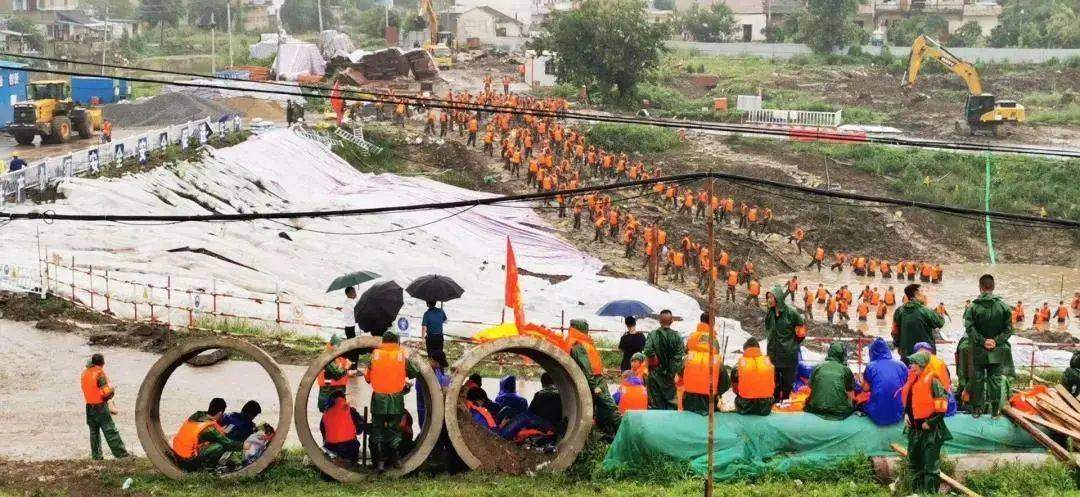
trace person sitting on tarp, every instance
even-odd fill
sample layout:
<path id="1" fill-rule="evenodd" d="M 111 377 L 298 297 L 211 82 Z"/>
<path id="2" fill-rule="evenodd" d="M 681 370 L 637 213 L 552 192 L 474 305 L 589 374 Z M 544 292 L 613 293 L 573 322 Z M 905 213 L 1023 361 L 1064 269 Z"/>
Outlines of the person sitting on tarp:
<path id="1" fill-rule="evenodd" d="M 944 443 L 953 438 L 944 420 L 947 409 L 947 392 L 934 373 L 928 369 L 929 355 L 924 352 L 918 352 L 907 357 L 911 374 L 903 389 L 902 396 L 904 400 L 906 429 L 908 436 L 908 468 L 909 490 L 913 492 L 937 494 L 940 476 L 940 452 Z"/>
<path id="2" fill-rule="evenodd" d="M 1069 367 L 1064 372 L 1062 376 L 1061 383 L 1074 397 L 1080 394 L 1080 351 L 1075 351 L 1072 355 Z"/>
<path id="3" fill-rule="evenodd" d="M 800 360 L 797 367 L 795 381 L 791 392 L 808 391 L 810 379 L 814 369 L 814 365 L 808 363 L 802 362 L 800 352 Z"/>
<path id="4" fill-rule="evenodd" d="M 478 373 L 470 374 L 467 380 L 464 384 L 464 388 L 466 392 L 470 390 L 477 389 L 483 393 L 483 397 L 490 403 L 490 397 L 487 393 L 482 386 L 482 378 Z"/>
<path id="5" fill-rule="evenodd" d="M 908 378 L 908 368 L 900 361 L 894 358 L 887 342 L 881 338 L 876 338 L 869 347 L 870 360 L 863 373 L 860 391 L 857 397 L 859 407 L 876 425 L 883 426 L 892 425 L 903 420 L 903 402 L 899 394 Z"/>
<path id="6" fill-rule="evenodd" d="M 925 352 L 929 357 L 929 361 L 928 368 L 942 384 L 945 388 L 948 395 L 948 408 L 946 416 L 953 416 L 957 411 L 957 403 L 952 391 L 952 380 L 947 366 L 941 359 L 937 357 L 932 346 L 925 342 L 918 342 L 913 349 L 917 352 Z"/>
<path id="7" fill-rule="evenodd" d="M 528 408 L 528 412 L 545 420 L 558 430 L 562 430 L 562 406 L 560 393 L 549 373 L 543 372 L 540 377 L 541 389 L 535 393 L 531 402 Z"/>
<path id="8" fill-rule="evenodd" d="M 827 419 L 842 420 L 851 415 L 855 410 L 853 402 L 854 398 L 854 375 L 846 364 L 846 348 L 843 342 L 833 342 L 827 353 L 826 360 L 815 368 L 810 380 L 811 393 L 805 404 L 805 412 L 813 413 Z"/>
<path id="9" fill-rule="evenodd" d="M 261 413 L 261 407 L 259 403 L 253 400 L 249 400 L 242 408 L 240 412 L 233 412 L 225 415 L 222 420 L 221 424 L 227 433 L 228 438 L 234 441 L 243 443 L 251 435 L 255 432 L 257 428 L 254 421 Z"/>
<path id="10" fill-rule="evenodd" d="M 528 407 L 528 401 L 516 392 L 516 375 L 506 375 L 499 383 L 500 390 L 493 403 L 494 411 L 498 423 L 511 419 L 526 411 Z"/>
<path id="11" fill-rule="evenodd" d="M 589 327 L 587 321 L 580 319 L 571 319 L 567 342 L 570 348 L 570 356 L 581 369 L 585 375 L 592 395 L 596 425 L 607 437 L 613 437 L 617 431 L 621 421 L 621 417 L 603 376 L 603 365 L 600 354 L 588 333 Z"/>
<path id="12" fill-rule="evenodd" d="M 479 388 L 473 388 L 466 391 L 466 401 L 465 405 L 473 421 L 489 430 L 494 431 L 497 427 L 495 419 L 488 409 L 489 402 L 485 392 Z"/>
<path id="13" fill-rule="evenodd" d="M 225 399 L 215 398 L 210 401 L 207 411 L 198 411 L 191 415 L 182 425 L 172 440 L 172 448 L 182 469 L 193 471 L 205 468 L 210 469 L 217 467 L 223 456 L 230 452 L 240 451 L 243 443 L 234 441 L 227 437 L 222 427 L 219 423 L 227 406 Z"/>
<path id="14" fill-rule="evenodd" d="M 775 369 L 768 357 L 762 354 L 758 340 L 752 337 L 747 339 L 743 346 L 743 355 L 731 373 L 731 382 L 733 390 L 736 394 L 735 403 L 736 412 L 740 414 L 765 416 L 770 414 L 775 399 L 774 397 L 776 376 Z"/>
<path id="15" fill-rule="evenodd" d="M 323 438 L 323 448 L 328 452 L 330 456 L 355 465 L 360 457 L 361 445 L 356 436 L 363 434 L 366 423 L 364 418 L 348 403 L 345 393 L 341 391 L 336 391 L 331 394 L 328 407 L 324 412 L 320 421 L 320 431 Z"/>

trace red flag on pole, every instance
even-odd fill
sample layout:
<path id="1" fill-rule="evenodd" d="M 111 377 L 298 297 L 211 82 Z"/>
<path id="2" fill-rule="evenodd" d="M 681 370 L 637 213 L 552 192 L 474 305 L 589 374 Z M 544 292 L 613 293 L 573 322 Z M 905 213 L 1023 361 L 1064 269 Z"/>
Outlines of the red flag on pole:
<path id="1" fill-rule="evenodd" d="M 336 80 L 330 95 L 330 104 L 336 115 L 338 125 L 340 125 L 343 121 L 345 107 L 345 103 L 341 97 L 341 93 L 338 82 Z"/>
<path id="2" fill-rule="evenodd" d="M 506 255 L 505 307 L 511 307 L 514 311 L 515 323 L 520 329 L 525 323 L 521 293 L 518 278 L 516 259 L 509 237 L 507 236 Z"/>

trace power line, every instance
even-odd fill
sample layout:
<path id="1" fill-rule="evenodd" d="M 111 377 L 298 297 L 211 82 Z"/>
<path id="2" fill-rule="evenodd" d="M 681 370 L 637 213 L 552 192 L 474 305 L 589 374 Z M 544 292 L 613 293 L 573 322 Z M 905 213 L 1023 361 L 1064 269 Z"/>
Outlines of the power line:
<path id="1" fill-rule="evenodd" d="M 794 136 L 789 130 L 739 124 L 712 123 L 697 121 L 681 121 L 665 119 L 644 119 L 602 114 L 593 114 L 512 107 L 499 105 L 460 102 L 429 97 L 394 95 L 362 90 L 339 89 L 341 100 L 376 103 L 391 103 L 406 102 L 411 104 L 444 109 L 499 113 L 626 124 L 636 124 L 659 127 L 787 137 Z M 803 131 L 798 132 L 834 142 L 861 144 L 868 143 L 908 147 L 945 149 L 949 150 L 1010 153 L 1070 158 L 1080 158 L 1080 150 L 969 142 L 949 142 L 919 139 L 811 132 Z M 272 94 L 327 99 L 329 95 L 304 92 L 302 89 L 332 90 L 322 86 L 298 85 L 288 85 L 278 82 L 255 82 L 261 84 L 301 89 L 299 92 L 191 82 L 172 81 L 132 76 L 110 76 L 114 79 L 138 82 L 196 88 L 217 89 L 253 93 Z M 0 52 L 2 56 L 141 71 L 154 73 L 173 74 L 216 80 L 238 81 L 210 75 L 106 64 L 31 56 Z M 22 68 L 29 72 L 75 76 L 101 76 L 96 74 L 55 69 Z"/>
<path id="2" fill-rule="evenodd" d="M 658 183 L 691 181 L 711 178 L 773 187 L 827 197 L 922 209 L 937 212 L 988 217 L 1010 221 L 1027 222 L 1073 229 L 1080 228 L 1080 221 L 1060 218 L 1045 218 L 1033 215 L 976 209 L 911 200 L 828 190 L 728 173 L 712 172 L 703 172 L 562 190 L 467 200 L 323 211 L 261 212 L 200 215 L 181 215 L 85 214 L 59 214 L 48 212 L 0 213 L 0 219 L 36 219 L 50 221 L 60 220 L 93 222 L 140 221 L 171 222 L 244 221 L 272 219 L 355 216 L 401 212 L 448 209 L 471 206 L 504 204 L 510 202 L 550 199 L 560 195 L 566 197 L 619 189 L 645 186 Z"/>

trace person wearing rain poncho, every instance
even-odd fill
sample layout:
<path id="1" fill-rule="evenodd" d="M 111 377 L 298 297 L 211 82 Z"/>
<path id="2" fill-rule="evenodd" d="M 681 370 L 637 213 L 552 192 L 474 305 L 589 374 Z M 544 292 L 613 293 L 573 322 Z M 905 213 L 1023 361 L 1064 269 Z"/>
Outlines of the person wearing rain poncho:
<path id="1" fill-rule="evenodd" d="M 980 296 L 972 301 L 971 305 L 964 313 L 965 330 L 971 345 L 973 368 L 973 375 L 970 386 L 971 392 L 970 398 L 973 416 L 978 416 L 985 412 L 990 412 L 992 416 L 997 417 L 1010 389 L 1008 378 L 1014 375 L 1011 348 L 1008 341 L 1012 334 L 1011 310 L 1000 297 L 993 294 L 995 283 L 992 275 L 986 274 L 979 278 Z"/>
<path id="2" fill-rule="evenodd" d="M 570 356 L 582 370 L 586 377 L 593 399 L 595 424 L 607 437 L 613 437 L 617 431 L 621 421 L 621 416 L 604 380 L 603 375 L 603 365 L 600 355 L 588 333 L 589 327 L 587 321 L 579 319 L 571 320 L 567 341 L 570 348 Z"/>
<path id="3" fill-rule="evenodd" d="M 900 361 L 895 359 L 887 343 L 882 338 L 876 338 L 869 347 L 870 360 L 865 369 L 862 376 L 861 392 L 859 396 L 860 400 L 865 397 L 859 407 L 876 425 L 883 426 L 892 425 L 901 421 L 903 417 L 903 400 L 899 394 L 907 380 L 908 368 Z"/>
<path id="4" fill-rule="evenodd" d="M 934 352 L 934 348 L 930 344 L 923 342 L 919 342 L 914 346 L 915 352 L 924 352 L 928 354 L 929 358 L 929 363 L 927 367 L 935 376 L 939 380 L 946 390 L 948 399 L 948 410 L 945 416 L 953 416 L 957 411 L 957 402 L 953 393 L 953 384 L 951 376 L 947 366 Z"/>
<path id="5" fill-rule="evenodd" d="M 372 454 L 377 471 L 383 471 L 387 465 L 398 468 L 399 447 L 402 441 L 401 421 L 405 414 L 404 398 L 409 388 L 408 380 L 418 376 L 420 370 L 407 359 L 407 353 L 400 345 L 398 335 L 392 331 L 386 331 L 382 337 L 382 343 L 373 351 L 370 366 L 365 376 L 373 391 L 371 399 L 372 430 L 371 434 Z"/>
<path id="6" fill-rule="evenodd" d="M 827 419 L 842 420 L 851 415 L 855 410 L 853 403 L 854 395 L 854 376 L 846 362 L 846 346 L 841 342 L 833 342 L 827 353 L 826 360 L 815 368 L 810 380 L 811 393 L 806 402 L 804 411 L 816 414 Z"/>
<path id="7" fill-rule="evenodd" d="M 797 311 L 785 304 L 785 293 L 780 285 L 776 285 L 766 295 L 767 307 L 764 322 L 764 327 L 767 334 L 767 354 L 775 369 L 776 377 L 774 400 L 778 402 L 786 399 L 790 396 L 795 380 L 798 363 L 800 344 L 806 335 L 804 319 Z"/>
<path id="8" fill-rule="evenodd" d="M 317 405 L 320 412 L 326 411 L 331 405 L 330 397 L 336 392 L 347 393 L 347 386 L 350 376 L 355 374 L 354 365 L 346 355 L 337 357 L 325 366 L 316 379 L 318 390 Z M 326 345 L 327 350 L 333 349 L 342 343 L 341 335 L 332 335 Z"/>
<path id="9" fill-rule="evenodd" d="M 928 367 L 931 358 L 924 351 L 908 356 L 910 374 L 902 392 L 905 408 L 904 415 L 908 440 L 908 474 L 910 491 L 920 493 L 937 493 L 940 479 L 940 452 L 944 442 L 953 438 L 945 423 L 945 414 L 948 408 L 946 390 L 937 377 Z"/>
<path id="10" fill-rule="evenodd" d="M 662 310 L 659 316 L 660 327 L 649 333 L 642 353 L 646 356 L 649 372 L 645 382 L 647 388 L 649 409 L 660 410 L 673 410 L 677 409 L 675 377 L 683 368 L 683 364 L 686 354 L 685 344 L 679 334 L 671 328 L 673 317 L 670 310 Z"/>
<path id="11" fill-rule="evenodd" d="M 528 406 L 528 401 L 516 392 L 516 375 L 507 375 L 500 381 L 499 385 L 500 391 L 494 400 L 495 410 L 493 413 L 499 422 L 513 418 L 527 410 Z"/>

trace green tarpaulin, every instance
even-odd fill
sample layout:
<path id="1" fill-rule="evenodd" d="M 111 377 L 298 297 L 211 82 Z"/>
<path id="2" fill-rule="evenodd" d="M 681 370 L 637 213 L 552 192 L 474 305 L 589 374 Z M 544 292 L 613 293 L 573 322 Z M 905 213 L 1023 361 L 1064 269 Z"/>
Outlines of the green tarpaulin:
<path id="1" fill-rule="evenodd" d="M 760 475 L 770 470 L 782 471 L 795 465 L 826 463 L 854 455 L 876 456 L 895 455 L 889 443 L 907 444 L 902 423 L 881 428 L 862 416 L 852 416 L 842 421 L 830 421 L 808 413 L 775 413 L 767 417 L 741 415 L 734 413 L 716 413 L 714 476 L 719 479 L 743 478 Z M 698 474 L 705 474 L 707 466 L 707 418 L 693 413 L 669 411 L 631 411 L 625 416 L 604 461 L 604 468 L 610 470 L 641 470 L 663 459 L 685 462 Z M 1043 452 L 1043 448 L 1028 434 L 1003 417 L 993 421 L 987 416 L 977 419 L 961 414 L 947 418 L 947 425 L 954 438 L 945 445 L 944 453 L 951 455 L 978 452 Z"/>

